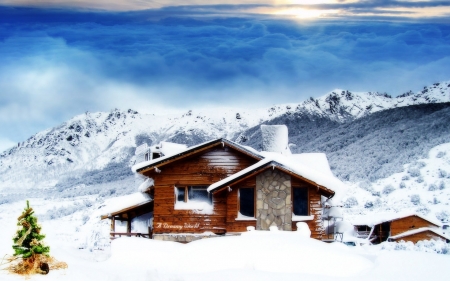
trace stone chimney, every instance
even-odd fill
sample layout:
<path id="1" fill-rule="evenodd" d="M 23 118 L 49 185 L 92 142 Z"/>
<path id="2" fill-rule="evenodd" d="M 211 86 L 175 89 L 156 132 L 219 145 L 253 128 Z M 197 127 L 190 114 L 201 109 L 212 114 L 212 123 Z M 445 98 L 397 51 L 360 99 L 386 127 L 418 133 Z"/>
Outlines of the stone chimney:
<path id="1" fill-rule="evenodd" d="M 285 155 L 290 155 L 291 153 L 288 143 L 288 130 L 287 126 L 283 125 L 261 125 L 263 151 L 279 153 Z"/>

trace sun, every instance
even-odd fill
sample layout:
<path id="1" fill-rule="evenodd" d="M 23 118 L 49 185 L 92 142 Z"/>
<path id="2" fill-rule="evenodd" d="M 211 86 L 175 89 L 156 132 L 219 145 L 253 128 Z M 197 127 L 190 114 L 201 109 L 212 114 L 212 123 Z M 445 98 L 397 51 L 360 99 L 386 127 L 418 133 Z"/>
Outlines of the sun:
<path id="1" fill-rule="evenodd" d="M 307 19 L 319 18 L 332 15 L 338 13 L 338 11 L 336 10 L 320 10 L 316 9 L 294 8 L 287 8 L 285 9 L 281 9 L 277 11 L 274 12 L 275 15 L 281 15 L 292 16 L 296 18 Z"/>

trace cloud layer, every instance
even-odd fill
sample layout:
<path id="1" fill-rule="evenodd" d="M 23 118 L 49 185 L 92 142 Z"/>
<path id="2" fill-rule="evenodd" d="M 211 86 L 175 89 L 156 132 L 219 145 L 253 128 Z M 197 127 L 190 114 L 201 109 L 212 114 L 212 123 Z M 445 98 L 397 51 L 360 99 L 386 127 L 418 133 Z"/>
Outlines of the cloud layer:
<path id="1" fill-rule="evenodd" d="M 450 79 L 450 28 L 448 24 L 326 21 L 299 22 L 272 17 L 222 17 L 203 11 L 203 17 L 189 16 L 192 10 L 185 7 L 171 7 L 155 10 L 121 13 L 0 7 L 0 138 L 12 141 L 20 141 L 39 131 L 85 111 L 109 110 L 116 107 L 147 112 L 182 109 L 213 104 L 237 106 L 256 106 L 287 102 L 299 102 L 310 96 L 319 96 L 337 87 L 355 90 L 385 91 L 396 96 L 410 89 L 417 90 L 433 82 Z M 399 1 L 364 1 L 370 3 Z"/>

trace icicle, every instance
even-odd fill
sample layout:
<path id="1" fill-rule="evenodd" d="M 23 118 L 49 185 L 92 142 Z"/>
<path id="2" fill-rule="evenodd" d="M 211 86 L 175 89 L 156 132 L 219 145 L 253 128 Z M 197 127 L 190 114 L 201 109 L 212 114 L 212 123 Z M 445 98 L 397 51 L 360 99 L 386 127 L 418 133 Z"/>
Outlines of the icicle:
<path id="1" fill-rule="evenodd" d="M 232 190 L 232 189 L 229 185 L 228 187 L 228 192 L 231 192 Z"/>
<path id="2" fill-rule="evenodd" d="M 275 165 L 273 163 L 272 165 L 273 171 L 275 169 Z"/>
<path id="3" fill-rule="evenodd" d="M 155 166 L 155 171 L 156 173 L 160 173 L 162 171 L 156 167 Z"/>
<path id="4" fill-rule="evenodd" d="M 225 145 L 223 141 L 221 142 L 223 149 Z"/>

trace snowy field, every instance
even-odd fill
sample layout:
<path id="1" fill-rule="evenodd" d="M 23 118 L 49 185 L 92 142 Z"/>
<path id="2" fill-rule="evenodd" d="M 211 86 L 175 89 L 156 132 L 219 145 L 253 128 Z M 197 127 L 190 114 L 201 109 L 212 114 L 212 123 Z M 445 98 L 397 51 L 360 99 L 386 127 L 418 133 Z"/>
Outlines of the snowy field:
<path id="1" fill-rule="evenodd" d="M 89 223 L 84 223 L 80 215 L 76 213 L 59 219 L 42 221 L 43 232 L 47 235 L 46 242 L 51 248 L 51 255 L 60 260 L 68 263 L 69 268 L 65 270 L 52 271 L 46 276 L 32 276 L 30 280 L 143 280 L 170 280 L 174 281 L 189 280 L 195 281 L 210 280 L 389 280 L 448 280 L 450 259 L 450 255 L 445 255 L 414 250 L 412 246 L 404 243 L 406 250 L 394 250 L 395 244 L 381 246 L 349 247 L 339 243 L 328 244 L 302 236 L 295 232 L 248 232 L 239 237 L 225 237 L 206 239 L 186 244 L 157 241 L 141 238 L 121 238 L 113 241 L 111 245 L 101 237 L 108 234 L 108 222 L 94 222 L 92 218 Z M 22 212 L 25 201 L 0 205 L 0 223 L 2 227 L 0 234 L 0 255 L 12 254 L 12 237 L 16 228 L 16 219 Z M 38 215 L 57 203 L 49 200 L 36 200 L 29 202 Z M 24 277 L 10 274 L 5 270 L 0 270 L 0 280 L 24 280 Z M 88 241 L 96 241 L 94 245 Z"/>

